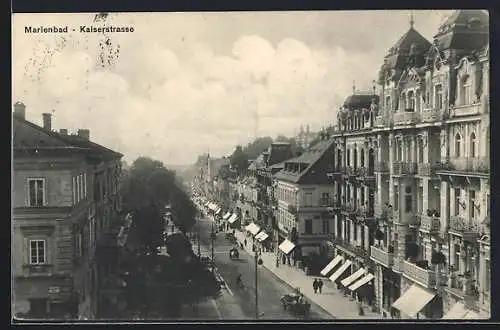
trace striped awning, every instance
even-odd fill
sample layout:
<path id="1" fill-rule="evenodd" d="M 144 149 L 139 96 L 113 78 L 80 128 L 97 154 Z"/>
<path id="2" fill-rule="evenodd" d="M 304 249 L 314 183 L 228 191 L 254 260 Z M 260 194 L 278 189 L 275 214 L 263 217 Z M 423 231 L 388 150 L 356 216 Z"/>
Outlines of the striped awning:
<path id="1" fill-rule="evenodd" d="M 235 213 L 234 212 L 228 220 L 229 223 L 231 224 L 237 221 L 238 219 L 238 215 Z"/>
<path id="2" fill-rule="evenodd" d="M 329 279 L 333 282 L 335 282 L 347 269 L 351 264 L 352 263 L 350 260 L 346 260 L 339 268 L 339 269 L 332 274 Z"/>
<path id="3" fill-rule="evenodd" d="M 227 220 L 231 215 L 231 212 L 227 212 L 223 217 L 223 220 Z"/>
<path id="4" fill-rule="evenodd" d="M 253 236 L 257 235 L 260 230 L 260 227 L 253 222 L 252 222 L 247 226 L 245 227 L 246 231 L 250 232 Z"/>
<path id="5" fill-rule="evenodd" d="M 341 255 L 337 255 L 320 273 L 321 275 L 326 276 L 327 276 L 330 271 L 341 262 L 343 258 L 342 257 Z"/>
<path id="6" fill-rule="evenodd" d="M 364 268 L 360 268 L 355 272 L 341 281 L 341 283 L 344 287 L 348 287 L 349 285 L 353 284 L 353 282 L 360 278 L 360 277 L 364 275 L 365 271 L 365 269 Z"/>
<path id="7" fill-rule="evenodd" d="M 215 211 L 215 215 L 218 215 L 221 211 L 222 209 L 220 207 Z"/>
<path id="8" fill-rule="evenodd" d="M 286 239 L 278 246 L 279 250 L 280 250 L 287 255 L 295 248 L 295 244 L 290 241 L 287 239 Z"/>
<path id="9" fill-rule="evenodd" d="M 435 297 L 435 293 L 429 291 L 414 284 L 392 304 L 392 307 L 397 309 L 411 318 L 416 317 L 419 312 Z"/>
<path id="10" fill-rule="evenodd" d="M 349 290 L 354 291 L 358 289 L 364 285 L 368 283 L 376 277 L 373 274 L 369 273 L 363 276 L 363 277 L 353 284 L 351 284 L 348 288 Z"/>
<path id="11" fill-rule="evenodd" d="M 257 234 L 255 238 L 261 242 L 265 241 L 269 236 L 266 232 L 262 231 L 261 232 Z"/>

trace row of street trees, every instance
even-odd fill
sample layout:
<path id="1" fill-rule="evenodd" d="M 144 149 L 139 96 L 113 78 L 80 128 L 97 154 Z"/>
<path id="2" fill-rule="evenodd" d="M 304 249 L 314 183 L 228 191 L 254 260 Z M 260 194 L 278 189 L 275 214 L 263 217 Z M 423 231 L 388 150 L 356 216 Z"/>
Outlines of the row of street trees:
<path id="1" fill-rule="evenodd" d="M 139 244 L 139 255 L 133 255 L 128 264 L 126 274 L 128 305 L 133 310 L 141 310 L 146 314 L 152 310 L 161 310 L 162 316 L 173 317 L 178 317 L 182 306 L 187 300 L 200 299 L 202 295 L 212 295 L 218 292 L 215 279 L 211 278 L 211 273 L 206 270 L 192 250 L 191 244 L 184 234 L 190 230 L 196 222 L 196 208 L 175 173 L 166 168 L 162 162 L 145 157 L 141 157 L 134 161 L 130 168 L 125 171 L 122 186 L 123 207 L 135 217 L 131 230 L 137 235 Z M 166 204 L 170 206 L 172 222 L 184 233 L 171 235 L 165 240 L 162 232 L 166 229 L 164 217 Z M 162 244 L 167 247 L 168 256 L 158 255 L 158 249 Z"/>

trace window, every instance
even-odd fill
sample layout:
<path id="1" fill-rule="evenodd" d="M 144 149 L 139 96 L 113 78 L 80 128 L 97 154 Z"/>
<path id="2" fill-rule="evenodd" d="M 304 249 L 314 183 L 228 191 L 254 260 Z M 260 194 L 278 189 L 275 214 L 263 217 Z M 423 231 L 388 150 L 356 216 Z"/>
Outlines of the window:
<path id="1" fill-rule="evenodd" d="M 329 224 L 329 220 L 327 219 L 323 219 L 323 232 L 324 234 L 328 234 L 330 231 Z"/>
<path id="2" fill-rule="evenodd" d="M 356 169 L 358 165 L 357 153 L 357 149 L 354 149 L 353 161 L 354 169 Z"/>
<path id="3" fill-rule="evenodd" d="M 454 263 L 454 268 L 455 270 L 459 270 L 460 268 L 460 246 L 459 244 L 455 244 L 455 248 Z"/>
<path id="4" fill-rule="evenodd" d="M 76 255 L 77 257 L 81 257 L 83 254 L 82 234 L 81 232 L 78 232 L 77 236 L 76 234 Z"/>
<path id="5" fill-rule="evenodd" d="M 397 211 L 399 210 L 399 192 L 398 190 L 399 188 L 396 184 L 394 187 L 394 210 Z"/>
<path id="6" fill-rule="evenodd" d="M 391 100 L 390 96 L 386 96 L 385 101 L 385 106 L 388 111 L 392 110 L 391 109 Z"/>
<path id="7" fill-rule="evenodd" d="M 411 187 L 406 187 L 405 190 L 405 212 L 408 213 L 412 212 L 412 192 Z"/>
<path id="8" fill-rule="evenodd" d="M 87 195 L 87 177 L 85 172 L 83 175 L 83 196 L 86 197 Z"/>
<path id="9" fill-rule="evenodd" d="M 322 193 L 321 200 L 321 205 L 326 206 L 328 206 L 329 200 L 330 198 L 329 193 Z"/>
<path id="10" fill-rule="evenodd" d="M 418 139 L 418 161 L 419 163 L 423 163 L 424 153 L 424 148 L 423 141 L 420 137 L 420 139 Z"/>
<path id="11" fill-rule="evenodd" d="M 364 151 L 362 148 L 360 151 L 360 166 L 363 167 L 365 166 Z"/>
<path id="12" fill-rule="evenodd" d="M 347 156 L 346 160 L 347 166 L 350 166 L 351 161 L 350 160 L 350 149 L 347 149 Z"/>
<path id="13" fill-rule="evenodd" d="M 436 85 L 435 88 L 435 108 L 438 109 L 442 109 L 443 105 L 443 99 L 442 90 L 442 86 L 440 85 Z"/>
<path id="14" fill-rule="evenodd" d="M 76 176 L 76 184 L 77 182 L 76 189 L 77 201 L 78 203 L 81 199 L 80 188 L 80 176 Z"/>
<path id="15" fill-rule="evenodd" d="M 72 179 L 73 183 L 72 187 L 73 193 L 73 204 L 76 204 L 77 202 L 77 192 L 76 194 L 77 184 L 76 177 L 73 177 Z"/>
<path id="16" fill-rule="evenodd" d="M 460 199 L 461 191 L 460 189 L 456 189 L 454 190 L 455 198 L 455 216 L 459 216 L 460 214 Z"/>
<path id="17" fill-rule="evenodd" d="M 407 109 L 410 110 L 414 111 L 415 109 L 415 95 L 413 91 L 409 91 L 408 94 L 408 105 Z"/>
<path id="18" fill-rule="evenodd" d="M 472 85 L 471 78 L 467 75 L 465 75 L 462 80 L 461 90 L 462 98 L 462 104 L 464 105 L 468 105 L 472 103 Z"/>
<path id="19" fill-rule="evenodd" d="M 476 195 L 474 190 L 470 190 L 469 193 L 469 213 L 470 219 L 474 219 L 475 217 L 475 203 Z"/>
<path id="20" fill-rule="evenodd" d="M 83 174 L 81 174 L 79 175 L 80 181 L 80 185 L 79 187 L 80 191 L 80 195 L 81 199 L 85 198 L 84 189 Z"/>
<path id="21" fill-rule="evenodd" d="M 399 109 L 403 110 L 403 112 L 406 108 L 406 95 L 407 94 L 403 93 L 401 95 L 401 103 Z"/>
<path id="22" fill-rule="evenodd" d="M 305 233 L 307 234 L 311 234 L 313 233 L 312 228 L 312 219 L 309 219 L 305 220 Z"/>
<path id="23" fill-rule="evenodd" d="M 476 157 L 476 137 L 474 133 L 472 133 L 470 139 L 470 148 L 469 157 L 473 157 L 472 158 Z"/>
<path id="24" fill-rule="evenodd" d="M 28 179 L 28 186 L 29 206 L 32 207 L 41 207 L 45 205 L 44 186 L 44 179 Z"/>
<path id="25" fill-rule="evenodd" d="M 402 161 L 402 149 L 403 151 L 402 140 L 400 139 L 398 139 L 396 143 L 396 147 L 397 155 L 396 160 L 398 161 Z"/>
<path id="26" fill-rule="evenodd" d="M 305 206 L 312 206 L 312 192 L 306 192 L 305 195 Z"/>
<path id="27" fill-rule="evenodd" d="M 460 151 L 461 147 L 461 137 L 459 133 L 458 132 L 455 136 L 455 157 L 458 158 L 460 157 L 461 153 Z"/>
<path id="28" fill-rule="evenodd" d="M 30 264 L 35 264 L 33 265 L 41 264 L 45 264 L 46 262 L 46 244 L 45 240 L 30 240 Z"/>

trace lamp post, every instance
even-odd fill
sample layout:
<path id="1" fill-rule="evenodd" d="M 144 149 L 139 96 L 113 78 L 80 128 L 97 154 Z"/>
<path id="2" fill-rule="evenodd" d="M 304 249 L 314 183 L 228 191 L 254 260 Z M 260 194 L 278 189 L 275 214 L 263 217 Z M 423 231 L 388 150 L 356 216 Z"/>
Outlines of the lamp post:
<path id="1" fill-rule="evenodd" d="M 260 253 L 256 251 L 254 255 L 255 265 L 255 315 L 256 319 L 259 319 L 258 300 L 258 266 L 263 264 L 263 262 L 261 258 L 260 257 Z"/>

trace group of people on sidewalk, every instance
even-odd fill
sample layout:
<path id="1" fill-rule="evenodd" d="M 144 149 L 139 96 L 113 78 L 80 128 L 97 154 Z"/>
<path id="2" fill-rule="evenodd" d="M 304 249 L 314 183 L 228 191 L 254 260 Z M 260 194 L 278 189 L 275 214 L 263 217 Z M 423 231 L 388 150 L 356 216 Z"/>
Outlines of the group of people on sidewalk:
<path id="1" fill-rule="evenodd" d="M 314 293 L 318 293 L 319 291 L 320 295 L 322 293 L 323 281 L 320 279 L 315 278 L 313 282 L 313 287 Z"/>

